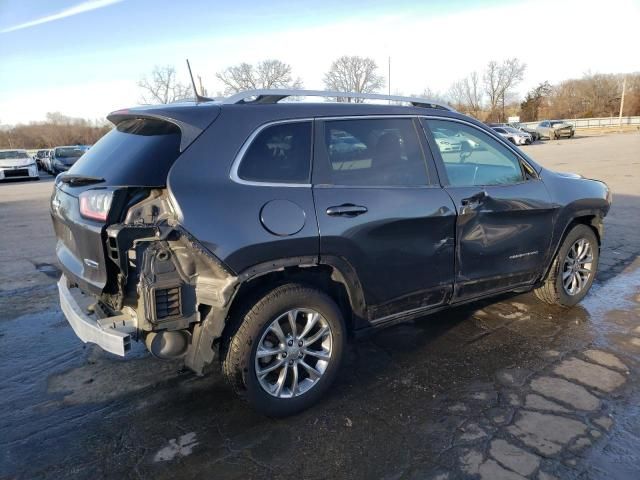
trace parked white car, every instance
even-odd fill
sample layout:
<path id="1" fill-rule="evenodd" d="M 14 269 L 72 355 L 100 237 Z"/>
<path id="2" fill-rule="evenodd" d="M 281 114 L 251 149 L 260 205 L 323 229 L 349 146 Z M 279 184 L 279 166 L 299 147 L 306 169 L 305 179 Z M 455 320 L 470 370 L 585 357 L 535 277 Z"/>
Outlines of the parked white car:
<path id="1" fill-rule="evenodd" d="M 0 150 L 0 180 L 19 178 L 38 180 L 39 178 L 38 168 L 34 159 L 30 156 L 26 150 L 16 149 L 11 149 L 9 150 Z"/>
<path id="2" fill-rule="evenodd" d="M 492 127 L 492 129 L 502 136 L 509 140 L 511 142 L 516 145 L 524 145 L 531 144 L 533 140 L 531 135 L 525 132 L 523 132 L 511 127 Z"/>
<path id="3" fill-rule="evenodd" d="M 462 146 L 461 141 L 455 138 L 446 135 L 440 131 L 434 131 L 433 134 L 436 142 L 441 152 L 458 152 L 462 150 Z"/>

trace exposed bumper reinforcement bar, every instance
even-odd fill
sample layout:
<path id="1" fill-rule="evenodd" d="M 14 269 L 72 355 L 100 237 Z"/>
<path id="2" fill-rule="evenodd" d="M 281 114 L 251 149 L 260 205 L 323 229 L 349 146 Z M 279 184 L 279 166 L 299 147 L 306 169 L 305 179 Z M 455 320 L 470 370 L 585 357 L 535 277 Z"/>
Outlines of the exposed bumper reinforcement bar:
<path id="1" fill-rule="evenodd" d="M 98 319 L 95 314 L 86 313 L 92 299 L 84 295 L 76 288 L 70 289 L 66 278 L 63 274 L 58 283 L 61 308 L 71 326 L 76 334 L 83 342 L 96 344 L 104 350 L 117 355 L 124 357 L 131 347 L 131 335 L 136 329 L 136 322 L 134 317 L 125 314 L 108 318 Z"/>

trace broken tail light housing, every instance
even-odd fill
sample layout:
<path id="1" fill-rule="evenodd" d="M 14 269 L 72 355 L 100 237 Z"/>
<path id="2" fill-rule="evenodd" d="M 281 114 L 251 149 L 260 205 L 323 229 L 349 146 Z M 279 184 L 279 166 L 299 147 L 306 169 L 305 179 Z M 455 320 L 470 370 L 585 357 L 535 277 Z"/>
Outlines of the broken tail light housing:
<path id="1" fill-rule="evenodd" d="M 83 218 L 97 221 L 106 222 L 113 198 L 113 192 L 108 190 L 88 190 L 83 192 L 79 195 L 80 209 L 80 213 Z"/>

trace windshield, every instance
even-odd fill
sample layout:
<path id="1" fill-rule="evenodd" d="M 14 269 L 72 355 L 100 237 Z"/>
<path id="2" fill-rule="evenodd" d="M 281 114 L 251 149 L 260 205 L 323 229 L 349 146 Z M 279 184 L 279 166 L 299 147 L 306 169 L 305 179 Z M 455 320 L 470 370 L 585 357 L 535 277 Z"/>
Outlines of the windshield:
<path id="1" fill-rule="evenodd" d="M 505 127 L 504 130 L 511 133 L 521 133 L 520 131 L 514 128 L 510 127 Z"/>
<path id="2" fill-rule="evenodd" d="M 29 157 L 26 151 L 23 151 L 15 150 L 13 151 L 0 151 L 0 160 L 3 159 L 22 159 L 29 158 Z"/>
<path id="3" fill-rule="evenodd" d="M 55 156 L 59 158 L 78 158 L 82 156 L 85 152 L 87 148 L 81 147 L 64 147 L 60 148 L 56 148 L 55 152 Z"/>
<path id="4" fill-rule="evenodd" d="M 552 121 L 551 124 L 552 126 L 562 124 L 566 123 L 563 121 Z"/>

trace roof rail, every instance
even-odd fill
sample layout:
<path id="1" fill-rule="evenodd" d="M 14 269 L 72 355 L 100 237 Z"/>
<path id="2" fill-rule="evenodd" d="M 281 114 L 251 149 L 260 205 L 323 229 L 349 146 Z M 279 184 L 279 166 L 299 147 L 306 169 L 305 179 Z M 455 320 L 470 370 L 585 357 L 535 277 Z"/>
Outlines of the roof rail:
<path id="1" fill-rule="evenodd" d="M 366 93 L 346 92 L 313 90 L 291 89 L 260 89 L 256 90 L 249 90 L 240 92 L 223 99 L 221 104 L 271 104 L 276 103 L 285 98 L 290 97 L 314 97 L 337 98 L 354 98 L 376 100 L 385 100 L 409 103 L 414 106 L 419 107 L 444 109 L 450 111 L 456 111 L 451 107 L 443 102 L 428 99 L 419 97 L 409 97 L 393 95 Z"/>

